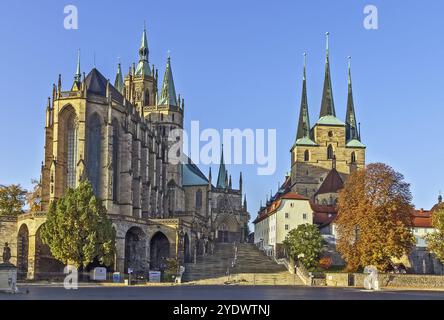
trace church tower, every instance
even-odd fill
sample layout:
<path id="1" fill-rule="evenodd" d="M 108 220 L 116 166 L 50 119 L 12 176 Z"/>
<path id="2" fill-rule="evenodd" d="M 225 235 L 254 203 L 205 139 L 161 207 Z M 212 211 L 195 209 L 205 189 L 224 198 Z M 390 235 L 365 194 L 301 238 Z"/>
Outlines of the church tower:
<path id="1" fill-rule="evenodd" d="M 292 191 L 312 198 L 317 192 L 319 188 L 332 170 L 336 170 L 344 181 L 353 170 L 365 167 L 365 145 L 361 141 L 356 119 L 353 98 L 351 78 L 351 68 L 349 62 L 348 89 L 348 97 L 346 117 L 345 123 L 337 118 L 333 96 L 330 67 L 329 33 L 327 33 L 327 39 L 324 82 L 319 119 L 311 129 L 310 126 L 306 84 L 306 60 L 305 53 L 301 105 L 295 145 L 291 148 L 291 171 Z"/>

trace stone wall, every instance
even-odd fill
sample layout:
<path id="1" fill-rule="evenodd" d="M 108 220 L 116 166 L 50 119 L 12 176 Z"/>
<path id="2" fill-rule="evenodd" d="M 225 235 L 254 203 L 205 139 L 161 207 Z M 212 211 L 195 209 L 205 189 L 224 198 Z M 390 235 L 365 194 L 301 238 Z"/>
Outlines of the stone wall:
<path id="1" fill-rule="evenodd" d="M 17 217 L 0 217 L 0 256 L 1 262 L 3 262 L 2 258 L 3 248 L 7 241 L 11 251 L 11 257 L 10 262 L 16 265 L 17 261 Z"/>
<path id="2" fill-rule="evenodd" d="M 380 283 L 380 287 L 385 288 L 409 288 L 432 289 L 444 289 L 444 276 L 424 275 L 414 275 L 392 274 L 380 274 L 378 277 Z M 350 286 L 359 287 L 364 287 L 364 279 L 368 276 L 364 274 L 332 273 L 326 273 L 326 280 L 327 286 L 346 287 Z"/>

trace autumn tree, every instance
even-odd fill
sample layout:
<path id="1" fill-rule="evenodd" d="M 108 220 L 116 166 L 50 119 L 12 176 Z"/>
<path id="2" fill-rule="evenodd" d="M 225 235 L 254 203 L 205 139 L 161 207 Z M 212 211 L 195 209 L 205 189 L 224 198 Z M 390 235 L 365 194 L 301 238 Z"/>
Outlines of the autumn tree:
<path id="1" fill-rule="evenodd" d="M 23 213 L 23 207 L 25 203 L 26 190 L 25 190 L 19 185 L 12 184 L 8 186 L 0 185 L 0 216 L 16 216 L 19 214 Z"/>
<path id="2" fill-rule="evenodd" d="M 320 232 L 317 226 L 308 224 L 300 225 L 297 228 L 290 231 L 283 243 L 286 250 L 291 258 L 300 261 L 309 271 L 316 269 L 319 263 L 320 256 L 323 246 L 324 241 Z"/>
<path id="3" fill-rule="evenodd" d="M 33 185 L 32 191 L 28 191 L 26 194 L 26 202 L 31 212 L 36 212 L 41 210 L 41 206 L 42 188 L 40 181 L 39 181 L 35 179 L 31 180 L 31 182 Z"/>
<path id="4" fill-rule="evenodd" d="M 436 230 L 435 232 L 426 236 L 427 243 L 428 249 L 430 252 L 434 253 L 439 260 L 444 263 L 444 208 L 439 208 L 441 209 L 436 210 L 433 214 L 432 220 L 433 226 Z"/>
<path id="5" fill-rule="evenodd" d="M 409 184 L 405 182 L 403 176 L 388 165 L 380 163 L 369 164 L 365 169 L 356 171 L 350 175 L 339 195 L 338 204 L 338 216 L 335 221 L 338 235 L 337 248 L 347 263 L 347 269 L 352 272 L 369 265 L 374 265 L 381 271 L 385 271 L 390 266 L 392 258 L 400 258 L 409 253 L 415 241 L 411 229 L 411 213 L 413 209 L 411 203 L 412 197 Z"/>
<path id="6" fill-rule="evenodd" d="M 76 189 L 68 189 L 62 198 L 51 203 L 46 222 L 42 227 L 42 232 L 41 234 L 43 242 L 48 245 L 53 256 L 65 264 L 73 265 L 78 268 L 82 267 L 86 267 L 95 260 L 99 261 L 103 265 L 110 266 L 113 262 L 115 250 L 115 231 L 110 220 L 107 217 L 106 209 L 102 204 L 100 200 L 95 197 L 91 184 L 87 181 L 83 181 Z"/>

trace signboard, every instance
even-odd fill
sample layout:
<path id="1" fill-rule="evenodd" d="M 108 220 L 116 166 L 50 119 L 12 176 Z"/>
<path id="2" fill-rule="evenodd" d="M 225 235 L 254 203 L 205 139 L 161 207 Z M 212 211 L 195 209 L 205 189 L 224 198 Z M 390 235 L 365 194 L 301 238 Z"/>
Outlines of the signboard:
<path id="1" fill-rule="evenodd" d="M 113 282 L 116 283 L 120 283 L 121 281 L 121 276 L 120 272 L 117 272 L 113 273 Z"/>
<path id="2" fill-rule="evenodd" d="M 133 268 L 128 268 L 128 274 L 133 274 Z"/>
<path id="3" fill-rule="evenodd" d="M 149 281 L 151 282 L 160 283 L 161 281 L 161 272 L 159 271 L 149 271 Z"/>
<path id="4" fill-rule="evenodd" d="M 107 279 L 107 272 L 106 268 L 101 267 L 97 267 L 93 269 L 92 276 L 92 280 L 97 281 L 106 281 Z"/>

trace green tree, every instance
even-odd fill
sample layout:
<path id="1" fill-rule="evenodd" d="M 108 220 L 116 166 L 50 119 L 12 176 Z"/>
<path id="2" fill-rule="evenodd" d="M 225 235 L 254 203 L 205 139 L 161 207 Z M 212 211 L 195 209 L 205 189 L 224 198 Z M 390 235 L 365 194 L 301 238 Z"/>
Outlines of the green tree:
<path id="1" fill-rule="evenodd" d="M 53 256 L 65 264 L 75 265 L 77 268 L 86 267 L 96 259 L 103 265 L 110 266 L 113 262 L 115 250 L 115 231 L 110 220 L 108 219 L 106 211 L 100 200 L 95 197 L 91 184 L 87 181 L 83 181 L 76 189 L 68 189 L 63 198 L 51 203 L 46 222 L 42 227 L 42 239 L 44 243 L 48 245 Z"/>
<path id="2" fill-rule="evenodd" d="M 428 249 L 431 253 L 434 253 L 439 260 L 444 263 L 444 208 L 441 208 L 433 213 L 432 223 L 437 232 L 435 232 L 426 236 L 427 243 Z"/>
<path id="3" fill-rule="evenodd" d="M 284 245 L 290 257 L 301 262 L 308 270 L 312 271 L 318 267 L 320 257 L 324 242 L 321 234 L 316 225 L 305 224 L 297 227 L 289 232 L 284 242 Z"/>
<path id="4" fill-rule="evenodd" d="M 26 190 L 25 190 L 19 185 L 13 185 L 8 186 L 0 185 L 0 216 L 16 216 L 23 213 L 23 207 L 25 203 L 26 194 Z"/>

